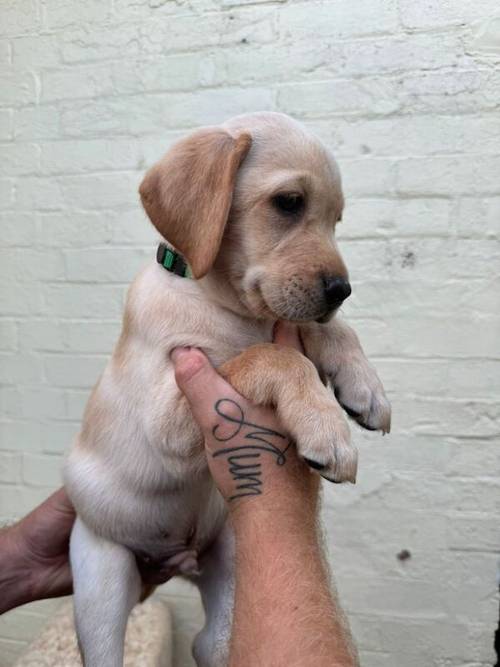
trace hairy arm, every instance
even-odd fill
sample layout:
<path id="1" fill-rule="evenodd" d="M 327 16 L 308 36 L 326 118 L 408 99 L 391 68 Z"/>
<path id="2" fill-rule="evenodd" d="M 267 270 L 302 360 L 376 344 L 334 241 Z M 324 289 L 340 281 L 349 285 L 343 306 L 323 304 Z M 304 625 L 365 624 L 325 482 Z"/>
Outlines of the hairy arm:
<path id="1" fill-rule="evenodd" d="M 299 491 L 288 484 L 293 475 L 277 483 L 274 492 L 284 500 L 277 502 L 269 495 L 233 508 L 231 514 L 236 540 L 236 591 L 230 667 L 266 665 L 350 667 L 357 664 L 349 632 L 330 580 L 321 545 L 314 501 L 308 493 L 315 494 L 313 482 Z M 297 467 L 297 471 L 311 478 L 314 474 L 296 461 L 288 460 L 285 465 Z"/>

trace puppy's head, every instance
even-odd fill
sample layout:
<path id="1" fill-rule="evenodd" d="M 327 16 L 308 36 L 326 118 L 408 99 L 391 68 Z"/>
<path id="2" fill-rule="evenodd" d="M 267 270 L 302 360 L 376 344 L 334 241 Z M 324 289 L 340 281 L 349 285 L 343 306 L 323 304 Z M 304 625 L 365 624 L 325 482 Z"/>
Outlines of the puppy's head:
<path id="1" fill-rule="evenodd" d="M 141 198 L 147 213 L 161 234 L 185 256 L 196 278 L 211 272 L 230 283 L 245 308 L 255 316 L 298 321 L 316 320 L 325 322 L 350 293 L 347 271 L 334 239 L 335 224 L 341 219 L 343 200 L 339 171 L 333 158 L 319 141 L 299 124 L 283 114 L 257 113 L 237 117 L 218 127 L 202 129 L 175 145 L 160 162 L 148 172 L 140 188 Z"/>

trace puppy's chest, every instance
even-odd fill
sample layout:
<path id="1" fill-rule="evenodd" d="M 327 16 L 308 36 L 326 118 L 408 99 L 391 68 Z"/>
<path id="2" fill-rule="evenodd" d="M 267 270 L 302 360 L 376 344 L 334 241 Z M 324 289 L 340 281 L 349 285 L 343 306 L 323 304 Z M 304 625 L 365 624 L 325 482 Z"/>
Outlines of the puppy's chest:
<path id="1" fill-rule="evenodd" d="M 273 324 L 269 322 L 263 322 L 247 320 L 236 317 L 224 318 L 212 331 L 208 332 L 208 336 L 201 336 L 199 346 L 207 355 L 215 366 L 222 364 L 253 345 L 272 341 Z"/>

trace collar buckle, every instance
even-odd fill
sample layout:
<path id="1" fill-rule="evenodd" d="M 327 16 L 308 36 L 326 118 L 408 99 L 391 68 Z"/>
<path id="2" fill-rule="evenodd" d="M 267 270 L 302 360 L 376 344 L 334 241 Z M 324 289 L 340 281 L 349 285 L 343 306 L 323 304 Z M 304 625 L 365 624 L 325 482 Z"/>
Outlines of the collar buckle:
<path id="1" fill-rule="evenodd" d="M 156 261 L 167 270 L 181 277 L 192 277 L 192 276 L 189 266 L 180 253 L 178 253 L 169 247 L 164 243 L 160 243 L 157 248 Z"/>

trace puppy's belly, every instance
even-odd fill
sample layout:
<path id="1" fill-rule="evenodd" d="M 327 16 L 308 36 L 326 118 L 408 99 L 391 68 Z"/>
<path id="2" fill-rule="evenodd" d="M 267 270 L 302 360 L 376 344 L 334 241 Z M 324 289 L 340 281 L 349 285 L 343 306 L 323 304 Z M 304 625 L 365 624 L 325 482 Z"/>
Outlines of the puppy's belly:
<path id="1" fill-rule="evenodd" d="M 202 553 L 222 527 L 226 514 L 224 502 L 214 485 L 207 468 L 199 472 L 191 479 L 180 484 L 165 473 L 163 487 L 140 485 L 140 474 L 138 469 L 136 483 L 131 485 L 129 477 L 122 477 L 116 467 L 108 466 L 96 453 L 81 449 L 77 445 L 69 455 L 65 468 L 65 483 L 78 515 L 95 533 L 109 540 L 126 546 L 136 553 L 154 559 L 162 560 L 188 548 Z"/>

